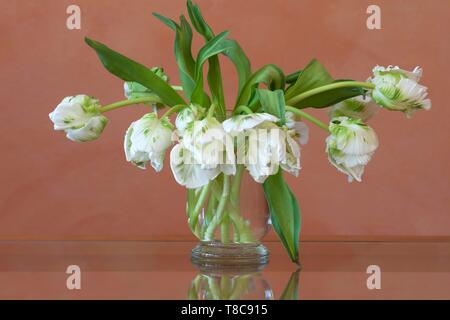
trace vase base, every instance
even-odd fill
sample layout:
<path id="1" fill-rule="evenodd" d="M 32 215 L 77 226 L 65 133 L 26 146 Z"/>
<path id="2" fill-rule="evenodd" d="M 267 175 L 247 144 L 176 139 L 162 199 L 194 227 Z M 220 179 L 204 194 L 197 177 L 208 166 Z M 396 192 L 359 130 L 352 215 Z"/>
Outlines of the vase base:
<path id="1" fill-rule="evenodd" d="M 192 263 L 202 270 L 215 270 L 219 269 L 223 270 L 246 269 L 261 269 L 269 262 L 269 252 L 267 248 L 260 243 L 239 244 L 235 243 L 224 244 L 218 241 L 207 241 L 201 242 L 192 250 Z"/>

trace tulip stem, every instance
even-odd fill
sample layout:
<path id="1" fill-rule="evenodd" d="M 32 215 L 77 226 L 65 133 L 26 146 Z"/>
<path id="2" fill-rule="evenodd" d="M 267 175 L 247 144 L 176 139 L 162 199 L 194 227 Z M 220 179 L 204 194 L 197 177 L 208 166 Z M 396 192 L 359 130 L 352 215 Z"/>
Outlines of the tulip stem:
<path id="1" fill-rule="evenodd" d="M 169 117 L 170 115 L 183 109 L 187 106 L 183 104 L 179 104 L 172 107 L 168 110 L 162 115 L 161 119 Z"/>
<path id="2" fill-rule="evenodd" d="M 154 104 L 157 103 L 161 103 L 161 102 L 160 98 L 155 95 L 156 96 L 151 96 L 132 99 L 119 101 L 102 107 L 98 110 L 102 113 L 116 109 L 131 105 L 139 104 L 144 103 L 150 103 Z"/>
<path id="3" fill-rule="evenodd" d="M 298 109 L 291 106 L 286 106 L 286 111 L 289 111 L 305 119 L 323 129 L 328 132 L 329 132 L 329 130 L 328 125 L 322 122 L 318 119 L 301 110 Z"/>
<path id="4" fill-rule="evenodd" d="M 209 108 L 207 116 L 208 119 L 212 118 L 214 115 L 215 110 L 217 105 L 213 103 Z"/>
<path id="5" fill-rule="evenodd" d="M 339 82 L 335 82 L 331 84 L 322 86 L 309 90 L 291 98 L 285 103 L 288 105 L 294 105 L 305 99 L 320 93 L 340 88 L 353 87 L 357 87 L 370 89 L 374 89 L 376 87 L 373 83 L 353 81 L 341 81 Z"/>
<path id="6" fill-rule="evenodd" d="M 233 114 L 237 115 L 238 114 L 241 112 L 245 112 L 247 114 L 252 114 L 253 112 L 248 106 L 242 105 L 240 106 L 238 106 L 233 112 Z"/>

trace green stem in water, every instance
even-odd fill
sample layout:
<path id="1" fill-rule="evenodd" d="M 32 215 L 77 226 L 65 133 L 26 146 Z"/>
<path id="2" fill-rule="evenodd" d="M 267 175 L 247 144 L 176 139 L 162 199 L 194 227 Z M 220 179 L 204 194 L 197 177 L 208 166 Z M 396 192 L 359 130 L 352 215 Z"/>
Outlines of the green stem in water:
<path id="1" fill-rule="evenodd" d="M 251 114 L 253 113 L 252 108 L 251 110 L 248 106 L 242 105 L 240 106 L 238 106 L 233 112 L 234 115 L 236 115 L 242 112 L 246 113 L 247 114 Z"/>
<path id="2" fill-rule="evenodd" d="M 120 101 L 107 105 L 105 105 L 98 110 L 102 113 L 116 109 L 131 105 L 139 104 L 144 103 L 154 103 L 152 104 L 158 103 L 162 103 L 162 102 L 159 97 L 158 98 L 156 95 L 152 96 Z"/>
<path id="3" fill-rule="evenodd" d="M 222 222 L 225 210 L 225 206 L 226 206 L 229 195 L 229 188 L 230 190 L 229 181 L 229 176 L 225 175 L 223 177 L 223 187 L 221 197 L 215 214 L 205 233 L 205 236 L 206 240 L 210 240 L 213 238 L 214 232 L 218 225 Z"/>
<path id="4" fill-rule="evenodd" d="M 328 125 L 322 122 L 318 119 L 301 110 L 298 109 L 290 106 L 286 106 L 286 111 L 289 111 L 305 119 L 321 128 L 326 131 L 329 132 L 329 130 Z"/>
<path id="5" fill-rule="evenodd" d="M 358 87 L 370 89 L 374 89 L 375 85 L 371 83 L 366 82 L 348 81 L 339 81 L 341 82 L 336 82 L 309 90 L 291 98 L 285 103 L 288 105 L 294 105 L 303 100 L 310 97 L 320 93 L 339 88 L 352 87 Z"/>
<path id="6" fill-rule="evenodd" d="M 229 228 L 230 222 L 228 216 L 225 216 L 221 224 L 221 240 L 223 244 L 228 244 L 230 240 L 229 237 Z"/>
<path id="7" fill-rule="evenodd" d="M 242 178 L 242 176 L 245 170 L 245 168 L 243 164 L 238 164 L 240 165 L 237 165 L 236 173 L 234 177 L 231 189 L 231 199 L 230 199 L 235 205 L 239 206 L 239 196 Z"/>

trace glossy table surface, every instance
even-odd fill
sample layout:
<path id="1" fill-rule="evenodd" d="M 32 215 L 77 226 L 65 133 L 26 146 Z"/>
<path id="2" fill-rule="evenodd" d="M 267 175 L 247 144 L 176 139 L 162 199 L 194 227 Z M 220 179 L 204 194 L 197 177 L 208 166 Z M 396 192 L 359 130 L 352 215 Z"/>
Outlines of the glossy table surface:
<path id="1" fill-rule="evenodd" d="M 195 246 L 194 242 L 103 241 L 0 241 L 0 299 L 218 299 L 410 299 L 450 299 L 450 242 L 311 242 L 301 243 L 301 270 L 287 258 L 283 248 L 276 242 L 265 243 L 271 252 L 269 264 L 260 271 L 229 270 L 225 272 L 202 272 L 190 263 L 190 251 Z M 65 273 L 70 265 L 79 266 L 81 290 L 68 290 L 67 279 L 72 275 Z M 378 278 L 381 289 L 368 289 L 368 283 L 375 283 L 374 276 Z M 368 266 L 379 266 L 380 274 L 367 273 Z"/>

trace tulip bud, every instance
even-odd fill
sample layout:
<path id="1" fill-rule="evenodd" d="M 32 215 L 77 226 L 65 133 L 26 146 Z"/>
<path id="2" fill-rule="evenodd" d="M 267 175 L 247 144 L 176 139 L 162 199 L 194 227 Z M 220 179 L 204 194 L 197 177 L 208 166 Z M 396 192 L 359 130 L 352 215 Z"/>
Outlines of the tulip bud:
<path id="1" fill-rule="evenodd" d="M 100 105 L 97 99 L 84 95 L 65 97 L 60 104 L 56 108 L 49 116 L 54 125 L 54 130 L 64 130 L 68 139 L 78 142 L 82 142 L 91 141 L 97 139 L 103 131 L 108 121 L 108 119 L 99 112 Z"/>

